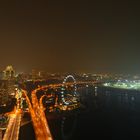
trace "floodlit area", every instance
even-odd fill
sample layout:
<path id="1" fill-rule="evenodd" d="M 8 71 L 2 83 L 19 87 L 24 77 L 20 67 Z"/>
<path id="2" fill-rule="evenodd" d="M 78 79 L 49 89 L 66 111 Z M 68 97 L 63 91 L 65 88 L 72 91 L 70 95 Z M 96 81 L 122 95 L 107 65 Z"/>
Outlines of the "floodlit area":
<path id="1" fill-rule="evenodd" d="M 126 89 L 131 89 L 140 90 L 140 80 L 136 81 L 124 80 L 123 81 L 119 80 L 116 82 L 112 82 L 104 83 L 103 86 L 115 88 Z"/>

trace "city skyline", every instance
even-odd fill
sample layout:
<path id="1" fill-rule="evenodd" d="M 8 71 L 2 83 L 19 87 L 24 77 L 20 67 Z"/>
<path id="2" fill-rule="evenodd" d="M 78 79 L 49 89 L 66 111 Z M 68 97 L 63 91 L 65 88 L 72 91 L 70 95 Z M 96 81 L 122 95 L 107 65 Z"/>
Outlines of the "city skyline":
<path id="1" fill-rule="evenodd" d="M 8 65 L 12 65 L 19 71 L 31 71 L 31 69 L 38 69 L 55 72 L 94 72 L 101 73 L 99 72 L 120 73 L 139 73 L 140 69 L 139 54 L 140 49 L 139 47 L 140 43 L 139 38 L 139 10 L 138 3 L 130 2 L 132 3 L 121 1 L 114 2 L 104 1 L 97 2 L 87 1 L 72 1 L 68 2 L 64 1 L 41 1 L 33 3 L 29 1 L 19 2 L 2 2 L 0 10 L 1 16 L 0 31 L 0 59 L 1 61 L 0 68 L 4 68 Z"/>

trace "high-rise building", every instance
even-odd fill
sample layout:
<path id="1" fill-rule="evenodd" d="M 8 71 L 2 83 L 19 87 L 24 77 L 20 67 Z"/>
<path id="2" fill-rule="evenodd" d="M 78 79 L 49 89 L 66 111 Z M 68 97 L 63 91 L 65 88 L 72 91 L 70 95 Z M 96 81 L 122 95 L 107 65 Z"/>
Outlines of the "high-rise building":
<path id="1" fill-rule="evenodd" d="M 8 65 L 4 71 L 4 78 L 5 80 L 14 79 L 15 75 L 15 71 L 11 65 L 9 65 L 9 67 Z"/>
<path id="2" fill-rule="evenodd" d="M 4 105 L 5 104 L 10 103 L 10 101 L 14 95 L 15 93 L 15 71 L 12 66 L 7 66 L 5 70 L 2 72 L 1 76 L 2 78 L 0 82 L 0 105 Z"/>

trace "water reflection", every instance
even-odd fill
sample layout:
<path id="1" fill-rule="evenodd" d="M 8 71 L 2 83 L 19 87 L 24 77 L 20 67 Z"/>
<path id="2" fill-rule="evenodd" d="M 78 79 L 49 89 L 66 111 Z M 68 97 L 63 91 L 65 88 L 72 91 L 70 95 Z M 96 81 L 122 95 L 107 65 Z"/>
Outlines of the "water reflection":
<path id="1" fill-rule="evenodd" d="M 72 140 L 74 135 L 75 134 L 77 129 L 76 130 L 77 126 L 77 114 L 74 114 L 74 115 L 67 117 L 63 117 L 61 123 L 61 129 L 62 139 L 65 140 Z"/>

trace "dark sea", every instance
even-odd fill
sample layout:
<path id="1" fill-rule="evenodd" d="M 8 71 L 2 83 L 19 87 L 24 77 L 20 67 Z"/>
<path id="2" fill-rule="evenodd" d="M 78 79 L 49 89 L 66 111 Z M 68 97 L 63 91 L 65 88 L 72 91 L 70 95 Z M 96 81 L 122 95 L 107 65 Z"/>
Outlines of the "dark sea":
<path id="1" fill-rule="evenodd" d="M 81 99 L 80 100 L 82 105 L 81 108 L 69 114 L 60 114 L 62 115 L 50 114 L 47 116 L 46 114 L 52 135 L 55 140 L 86 140 L 90 139 L 97 140 L 101 139 L 114 140 L 136 140 L 140 139 L 140 91 L 131 90 L 117 89 L 110 88 L 104 87 L 98 87 L 96 92 L 95 87 L 90 87 L 88 88 L 83 88 L 78 91 L 80 95 Z M 32 123 L 28 123 L 30 124 L 24 126 L 20 128 L 19 140 L 35 140 L 35 136 L 33 128 Z"/>

